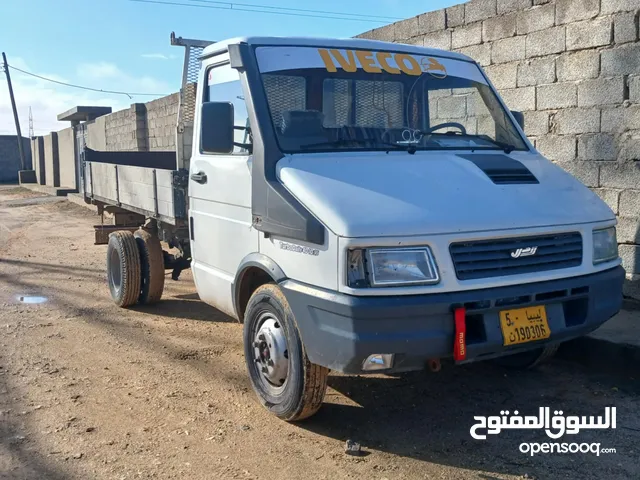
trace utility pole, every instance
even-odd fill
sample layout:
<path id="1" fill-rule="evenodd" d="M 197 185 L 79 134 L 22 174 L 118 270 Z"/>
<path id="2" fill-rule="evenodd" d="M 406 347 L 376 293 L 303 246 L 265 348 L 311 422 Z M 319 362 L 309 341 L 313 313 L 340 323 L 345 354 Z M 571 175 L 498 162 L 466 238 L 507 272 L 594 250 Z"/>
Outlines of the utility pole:
<path id="1" fill-rule="evenodd" d="M 26 169 L 25 164 L 25 159 L 23 149 L 23 145 L 21 132 L 17 110 L 13 91 L 9 69 L 7 62 L 5 52 L 2 53 L 4 70 L 6 75 L 8 86 L 9 93 L 12 105 L 13 112 L 16 129 L 19 152 L 21 165 L 21 169 L 24 170 Z"/>

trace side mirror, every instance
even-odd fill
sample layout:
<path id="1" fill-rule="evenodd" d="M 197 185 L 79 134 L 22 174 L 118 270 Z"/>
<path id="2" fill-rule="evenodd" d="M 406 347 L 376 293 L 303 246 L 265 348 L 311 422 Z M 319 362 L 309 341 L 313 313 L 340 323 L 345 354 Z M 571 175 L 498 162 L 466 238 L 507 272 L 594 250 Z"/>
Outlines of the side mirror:
<path id="1" fill-rule="evenodd" d="M 232 103 L 228 102 L 206 102 L 202 104 L 201 113 L 200 150 L 204 153 L 232 153 L 234 148 L 234 107 Z"/>
<path id="2" fill-rule="evenodd" d="M 512 110 L 511 113 L 516 121 L 519 125 L 524 132 L 525 125 L 525 121 L 523 112 Z"/>

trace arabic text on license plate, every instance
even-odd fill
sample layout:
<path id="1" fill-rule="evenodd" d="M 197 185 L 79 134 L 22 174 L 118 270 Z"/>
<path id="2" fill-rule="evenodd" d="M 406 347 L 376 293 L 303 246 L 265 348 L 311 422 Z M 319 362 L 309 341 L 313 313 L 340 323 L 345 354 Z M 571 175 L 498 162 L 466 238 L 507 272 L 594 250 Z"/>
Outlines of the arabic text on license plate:
<path id="1" fill-rule="evenodd" d="M 545 307 L 543 306 L 537 306 L 518 309 L 500 311 L 500 320 L 505 346 L 524 343 L 549 338 L 550 334 Z"/>

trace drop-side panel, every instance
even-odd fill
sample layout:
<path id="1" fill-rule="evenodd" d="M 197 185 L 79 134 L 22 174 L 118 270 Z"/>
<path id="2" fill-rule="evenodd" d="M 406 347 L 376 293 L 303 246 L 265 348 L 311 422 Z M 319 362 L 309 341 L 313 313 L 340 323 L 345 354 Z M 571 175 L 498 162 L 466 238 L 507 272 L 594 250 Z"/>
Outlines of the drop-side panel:
<path id="1" fill-rule="evenodd" d="M 185 198 L 177 196 L 173 182 L 174 171 L 160 169 L 95 162 L 85 162 L 86 196 L 93 199 L 163 221 L 170 224 L 176 224 L 176 202 Z"/>

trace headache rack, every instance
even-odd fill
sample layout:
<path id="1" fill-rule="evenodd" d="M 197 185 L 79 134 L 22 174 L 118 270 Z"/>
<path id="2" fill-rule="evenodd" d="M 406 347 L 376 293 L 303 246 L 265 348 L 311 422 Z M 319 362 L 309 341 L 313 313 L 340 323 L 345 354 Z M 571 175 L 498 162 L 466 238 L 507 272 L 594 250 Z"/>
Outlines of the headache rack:
<path id="1" fill-rule="evenodd" d="M 83 172 L 82 179 L 85 200 L 97 204 L 101 210 L 105 208 L 120 212 L 125 210 L 137 214 L 139 218 L 156 220 L 169 226 L 184 227 L 186 222 L 188 173 L 192 141 L 197 82 L 200 65 L 200 57 L 204 48 L 214 42 L 177 37 L 172 31 L 171 36 L 171 45 L 184 47 L 185 51 L 179 105 L 176 121 L 176 151 L 97 151 L 87 148 L 84 142 L 80 153 Z"/>

